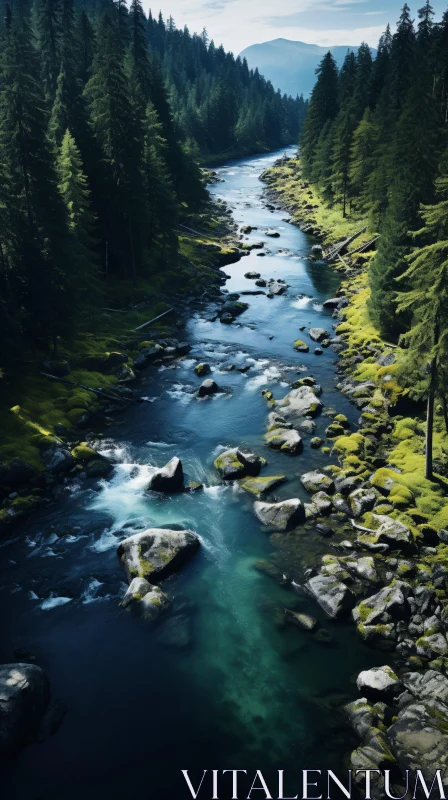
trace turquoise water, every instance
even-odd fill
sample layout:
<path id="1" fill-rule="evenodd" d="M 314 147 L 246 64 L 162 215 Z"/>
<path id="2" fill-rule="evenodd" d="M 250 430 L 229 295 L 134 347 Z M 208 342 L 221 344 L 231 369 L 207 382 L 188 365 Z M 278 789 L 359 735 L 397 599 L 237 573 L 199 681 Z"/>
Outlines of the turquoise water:
<path id="1" fill-rule="evenodd" d="M 328 458 L 305 443 L 303 455 L 293 458 L 268 450 L 263 441 L 268 410 L 260 390 L 268 388 L 281 398 L 299 374 L 312 374 L 323 387 L 324 410 L 334 406 L 356 425 L 357 412 L 336 389 L 335 353 L 328 349 L 320 356 L 294 353 L 292 345 L 302 325 L 331 328 L 335 321 L 321 306 L 338 288 L 338 278 L 327 266 L 308 261 L 312 240 L 285 221 L 285 212 L 270 212 L 263 206 L 260 173 L 276 159 L 276 154 L 229 163 L 218 171 L 223 182 L 212 186 L 212 194 L 227 201 L 238 224 L 258 226 L 247 241 L 265 241 L 265 258 L 252 254 L 226 269 L 228 291 L 254 290 L 254 285 L 243 274 L 254 269 L 267 278 L 283 278 L 291 287 L 283 297 L 247 296 L 250 308 L 232 327 L 210 321 L 214 309 L 202 308 L 191 318 L 184 335 L 194 350 L 174 368 L 155 367 L 145 373 L 141 393 L 149 401 L 134 407 L 111 429 L 101 447 L 117 461 L 113 477 L 95 488 L 84 483 L 64 489 L 61 499 L 21 529 L 18 540 L 2 545 L 0 586 L 4 623 L 0 659 L 8 662 L 17 646 L 32 651 L 51 679 L 54 694 L 69 706 L 60 731 L 44 743 L 27 748 L 3 777 L 4 797 L 31 800 L 71 800 L 75 798 L 190 798 L 180 770 L 187 769 L 198 784 L 203 769 L 262 769 L 266 777 L 281 768 L 293 775 L 303 768 L 339 769 L 350 742 L 339 706 L 354 695 L 353 675 L 372 661 L 372 654 L 362 645 L 349 622 L 331 623 L 299 588 L 305 568 L 329 549 L 311 527 L 286 536 L 268 537 L 254 517 L 251 498 L 235 487 L 221 485 L 212 464 L 218 453 L 229 446 L 249 447 L 269 460 L 268 474 L 287 474 L 288 481 L 274 496 L 307 498 L 298 479 L 301 473 L 328 463 Z M 146 527 L 172 524 L 193 528 L 201 536 L 201 552 L 163 587 L 173 598 L 173 613 L 152 630 L 117 607 L 126 584 L 115 550 L 121 538 Z M 152 467 L 162 465 L 175 455 L 181 457 L 187 477 L 205 484 L 204 492 L 156 499 L 144 491 Z M 285 606 L 313 613 L 330 635 L 327 642 L 283 624 Z M 192 368 L 198 360 L 211 363 L 215 380 L 226 392 L 201 402 L 194 397 L 199 381 Z M 255 562 L 270 559 L 298 584 L 282 586 L 254 567 Z M 252 366 L 247 374 L 223 369 L 228 364 Z M 317 421 L 319 436 L 329 423 L 324 413 Z M 281 238 L 271 240 L 263 231 L 276 227 Z M 211 797 L 210 785 L 198 796 Z M 230 797 L 229 782 L 220 797 Z"/>

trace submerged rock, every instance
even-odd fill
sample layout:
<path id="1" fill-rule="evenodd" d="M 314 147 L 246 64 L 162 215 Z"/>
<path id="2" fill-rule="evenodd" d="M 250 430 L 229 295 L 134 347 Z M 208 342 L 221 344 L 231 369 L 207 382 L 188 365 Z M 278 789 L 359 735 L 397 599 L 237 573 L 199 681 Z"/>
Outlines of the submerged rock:
<path id="1" fill-rule="evenodd" d="M 182 490 L 184 483 L 184 475 L 181 461 L 177 457 L 173 457 L 163 468 L 157 470 L 151 477 L 147 488 L 153 491 L 165 493 L 174 492 Z"/>
<path id="2" fill-rule="evenodd" d="M 286 476 L 266 476 L 262 477 L 248 478 L 241 484 L 241 488 L 259 498 L 260 497 L 287 481 Z"/>
<path id="3" fill-rule="evenodd" d="M 214 461 L 214 465 L 221 477 L 225 480 L 234 480 L 248 476 L 254 477 L 258 476 L 262 468 L 266 463 L 265 459 L 259 457 L 252 453 L 244 453 L 240 450 L 236 448 L 230 449 L 220 454 Z"/>
<path id="4" fill-rule="evenodd" d="M 287 620 L 297 626 L 306 631 L 311 631 L 315 630 L 318 625 L 318 621 L 310 615 L 302 613 L 295 612 L 289 609 L 285 609 L 285 615 Z"/>
<path id="5" fill-rule="evenodd" d="M 121 542 L 117 550 L 118 556 L 126 571 L 129 582 L 135 577 L 143 577 L 151 583 L 157 583 L 170 575 L 183 565 L 197 550 L 200 544 L 198 536 L 190 530 L 177 531 L 168 529 L 152 528 L 125 539 Z"/>
<path id="6" fill-rule="evenodd" d="M 50 702 L 50 688 L 48 678 L 41 668 L 35 665 L 27 663 L 1 664 L 0 672 L 0 763 L 17 754 L 20 749 L 35 738 L 38 728 Z"/>
<path id="7" fill-rule="evenodd" d="M 279 531 L 286 531 L 297 526 L 303 522 L 305 518 L 305 511 L 300 499 L 292 499 L 273 504 L 261 502 L 254 503 L 254 510 L 258 519 L 266 526 Z"/>
<path id="8" fill-rule="evenodd" d="M 320 574 L 312 578 L 305 584 L 305 588 L 312 594 L 321 607 L 330 618 L 336 618 L 349 611 L 353 608 L 354 602 L 354 597 L 352 593 L 346 585 L 332 576 L 326 576 Z"/>

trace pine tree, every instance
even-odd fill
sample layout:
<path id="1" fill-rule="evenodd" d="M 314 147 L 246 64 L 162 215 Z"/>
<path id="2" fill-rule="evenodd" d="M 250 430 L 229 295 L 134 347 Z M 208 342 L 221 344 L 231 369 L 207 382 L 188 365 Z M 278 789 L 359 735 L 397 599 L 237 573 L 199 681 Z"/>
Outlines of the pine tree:
<path id="1" fill-rule="evenodd" d="M 125 260 L 130 266 L 131 277 L 135 283 L 137 275 L 137 263 L 140 257 L 137 235 L 143 210 L 142 203 L 142 183 L 141 168 L 143 144 L 143 134 L 140 124 L 140 120 L 136 119 L 130 99 L 130 93 L 118 40 L 119 29 L 116 21 L 105 15 L 102 20 L 91 76 L 84 93 L 89 106 L 92 128 L 96 140 L 102 152 L 104 162 L 111 184 L 111 199 L 107 223 L 109 239 L 118 261 Z"/>
<path id="2" fill-rule="evenodd" d="M 426 478 L 433 479 L 433 440 L 434 400 L 438 392 L 445 396 L 446 366 L 448 354 L 448 178 L 445 176 L 437 181 L 437 189 L 442 198 L 435 206 L 422 206 L 421 215 L 424 225 L 413 237 L 423 243 L 408 258 L 409 266 L 400 280 L 408 284 L 408 290 L 398 294 L 398 310 L 411 315 L 412 321 L 410 329 L 401 340 L 406 349 L 406 356 L 402 371 L 414 394 L 427 396 Z"/>
<path id="3" fill-rule="evenodd" d="M 38 44 L 41 57 L 42 73 L 46 95 L 50 108 L 54 100 L 57 86 L 57 79 L 60 71 L 61 51 L 60 44 L 61 22 L 61 4 L 60 0 L 36 0 L 36 23 L 38 38 Z"/>
<path id="4" fill-rule="evenodd" d="M 96 304 L 101 291 L 99 279 L 93 232 L 96 221 L 91 209 L 90 194 L 87 184 L 87 179 L 83 172 L 81 155 L 73 137 L 67 129 L 63 138 L 59 153 L 58 162 L 59 191 L 63 199 L 67 214 L 73 269 L 72 273 L 69 278 L 76 301 L 78 319 L 89 320 L 92 309 Z"/>
<path id="5" fill-rule="evenodd" d="M 358 208 L 363 212 L 370 212 L 371 202 L 369 179 L 375 169 L 377 161 L 378 133 L 374 118 L 374 114 L 368 106 L 353 136 L 353 143 L 350 158 L 350 181 L 352 194 L 356 199 Z"/>
<path id="6" fill-rule="evenodd" d="M 329 51 L 316 70 L 317 80 L 311 98 L 308 112 L 305 122 L 301 144 L 301 154 L 306 174 L 310 174 L 312 170 L 316 152 L 316 146 L 322 129 L 328 121 L 334 120 L 338 112 L 338 72 L 335 60 Z"/>
<path id="7" fill-rule="evenodd" d="M 58 336 L 68 331 L 70 322 L 68 286 L 65 271 L 70 265 L 70 257 L 67 251 L 67 229 L 63 206 L 57 190 L 56 176 L 47 137 L 47 113 L 39 79 L 39 64 L 37 54 L 33 47 L 27 5 L 23 0 L 17 3 L 3 53 L 0 102 L 0 154 L 8 175 L 9 193 L 13 206 L 10 211 L 14 219 L 14 241 L 9 256 L 21 280 L 25 328 L 44 343 L 50 337 L 56 350 Z"/>

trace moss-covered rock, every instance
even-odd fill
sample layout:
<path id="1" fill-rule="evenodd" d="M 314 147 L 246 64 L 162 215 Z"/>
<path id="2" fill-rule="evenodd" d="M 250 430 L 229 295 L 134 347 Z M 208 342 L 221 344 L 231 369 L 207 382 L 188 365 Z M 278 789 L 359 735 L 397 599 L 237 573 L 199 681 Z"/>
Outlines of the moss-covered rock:
<path id="1" fill-rule="evenodd" d="M 293 347 L 295 351 L 304 353 L 308 353 L 309 351 L 309 347 L 306 343 L 299 339 L 294 342 Z"/>
<path id="2" fill-rule="evenodd" d="M 286 476 L 281 475 L 277 476 L 269 476 L 250 478 L 245 479 L 241 484 L 241 488 L 247 492 L 254 495 L 259 498 L 260 497 L 287 481 Z"/>

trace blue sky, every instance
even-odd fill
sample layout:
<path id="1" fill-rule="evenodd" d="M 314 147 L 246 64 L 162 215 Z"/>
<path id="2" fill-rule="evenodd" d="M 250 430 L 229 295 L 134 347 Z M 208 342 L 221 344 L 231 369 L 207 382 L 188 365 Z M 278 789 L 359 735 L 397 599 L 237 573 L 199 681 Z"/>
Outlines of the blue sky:
<path id="1" fill-rule="evenodd" d="M 358 45 L 363 40 L 375 47 L 380 35 L 388 22 L 394 27 L 404 0 L 273 0 L 201 0 L 159 0 L 156 6 L 152 0 L 143 0 L 147 12 L 150 7 L 155 15 L 161 9 L 164 16 L 172 15 L 180 28 L 187 24 L 191 32 L 200 32 L 204 26 L 217 44 L 223 43 L 226 48 L 238 53 L 248 45 L 281 37 L 323 45 L 341 44 Z M 448 6 L 448 0 L 431 0 L 438 19 Z M 424 4 L 424 0 L 408 2 L 415 17 L 418 8 Z"/>

